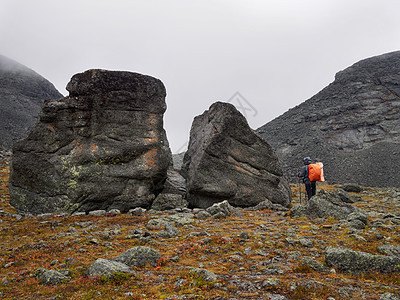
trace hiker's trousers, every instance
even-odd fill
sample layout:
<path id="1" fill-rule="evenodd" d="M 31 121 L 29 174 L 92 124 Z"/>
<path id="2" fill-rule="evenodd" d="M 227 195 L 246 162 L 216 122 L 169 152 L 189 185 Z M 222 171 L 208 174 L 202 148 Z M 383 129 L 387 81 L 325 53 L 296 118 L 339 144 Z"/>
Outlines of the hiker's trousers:
<path id="1" fill-rule="evenodd" d="M 306 193 L 307 191 L 308 200 L 313 196 L 316 194 L 316 182 L 314 181 L 309 181 L 305 183 Z"/>

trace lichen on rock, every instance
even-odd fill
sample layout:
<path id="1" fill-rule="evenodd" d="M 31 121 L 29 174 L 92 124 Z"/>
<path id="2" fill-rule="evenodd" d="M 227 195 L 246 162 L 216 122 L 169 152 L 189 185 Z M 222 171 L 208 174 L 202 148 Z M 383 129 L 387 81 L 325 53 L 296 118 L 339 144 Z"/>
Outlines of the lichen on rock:
<path id="1" fill-rule="evenodd" d="M 368 253 L 360 251 L 355 251 L 347 248 L 343 248 L 327 247 L 325 254 L 326 258 L 325 259 L 327 265 L 334 267 L 341 271 L 356 274 L 367 273 L 372 271 L 385 273 L 396 272 L 400 272 L 400 258 L 395 256 L 375 255 Z"/>
<path id="2" fill-rule="evenodd" d="M 101 209 L 108 210 L 115 208 L 123 212 L 136 207 L 149 208 L 157 194 L 162 190 L 168 168 L 172 163 L 171 153 L 163 125 L 163 115 L 166 109 L 165 99 L 166 93 L 163 83 L 158 79 L 148 76 L 130 72 L 98 70 L 89 70 L 85 72 L 74 75 L 67 87 L 70 96 L 57 100 L 50 100 L 45 102 L 41 112 L 39 121 L 32 129 L 27 138 L 15 144 L 13 148 L 13 160 L 11 169 L 10 188 L 11 203 L 18 211 L 31 213 L 88 211 Z"/>
<path id="3" fill-rule="evenodd" d="M 111 259 L 111 261 L 119 262 L 132 267 L 136 267 L 141 268 L 147 265 L 153 266 L 157 266 L 157 264 L 161 256 L 158 251 L 149 247 L 140 246 L 129 249 L 120 255 L 116 257 Z"/>

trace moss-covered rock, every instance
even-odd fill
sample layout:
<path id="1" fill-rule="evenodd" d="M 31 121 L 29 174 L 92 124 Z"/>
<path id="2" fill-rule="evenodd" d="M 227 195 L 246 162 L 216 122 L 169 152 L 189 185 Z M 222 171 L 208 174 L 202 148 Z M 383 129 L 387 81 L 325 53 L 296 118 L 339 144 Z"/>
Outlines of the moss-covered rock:
<path id="1" fill-rule="evenodd" d="M 34 273 L 34 275 L 38 280 L 40 284 L 49 285 L 55 285 L 59 284 L 64 283 L 70 280 L 70 277 L 67 276 L 58 271 L 45 269 L 43 268 L 38 268 Z"/>
<path id="2" fill-rule="evenodd" d="M 86 276 L 91 277 L 98 277 L 103 276 L 111 278 L 114 275 L 120 273 L 125 273 L 132 274 L 135 272 L 131 269 L 125 264 L 115 261 L 108 260 L 100 258 L 99 258 L 91 265 L 85 273 Z"/>
<path id="3" fill-rule="evenodd" d="M 400 257 L 379 255 L 375 255 L 368 253 L 344 248 L 340 248 L 328 247 L 325 253 L 326 257 L 325 260 L 327 265 L 334 267 L 341 271 L 345 272 L 358 274 L 363 273 L 367 273 L 372 271 L 385 273 L 396 272 L 400 272 Z"/>
<path id="4" fill-rule="evenodd" d="M 141 268 L 147 265 L 153 266 L 157 266 L 157 264 L 161 257 L 160 253 L 156 250 L 152 248 L 140 246 L 129 249 L 120 255 L 116 257 L 111 259 L 111 261 L 119 262 L 132 267 L 136 267 Z"/>
<path id="5" fill-rule="evenodd" d="M 378 246 L 377 249 L 378 252 L 384 255 L 395 256 L 400 258 L 400 245 L 380 245 L 382 246 Z"/>
<path id="6" fill-rule="evenodd" d="M 199 268 L 194 268 L 189 271 L 189 274 L 194 280 L 199 281 L 207 282 L 208 283 L 217 281 L 218 277 L 217 275 L 210 271 L 205 269 Z"/>
<path id="7" fill-rule="evenodd" d="M 301 265 L 309 267 L 314 270 L 318 272 L 325 272 L 329 270 L 328 268 L 314 258 L 312 257 L 307 256 L 303 257 L 301 261 Z"/>

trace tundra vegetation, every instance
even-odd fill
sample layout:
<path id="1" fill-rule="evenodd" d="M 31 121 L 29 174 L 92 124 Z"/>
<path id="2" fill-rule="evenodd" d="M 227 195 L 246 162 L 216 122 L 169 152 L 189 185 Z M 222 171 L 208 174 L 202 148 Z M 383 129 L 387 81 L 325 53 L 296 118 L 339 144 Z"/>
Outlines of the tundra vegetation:
<path id="1" fill-rule="evenodd" d="M 20 216 L 9 203 L 9 192 L 7 186 L 9 175 L 9 163 L 1 160 L 0 171 L 0 298 L 7 299 L 276 299 L 399 299 L 400 273 L 398 267 L 389 272 L 373 271 L 348 272 L 326 262 L 326 254 L 329 249 L 340 248 L 377 255 L 387 254 L 396 257 L 400 242 L 400 193 L 399 189 L 363 187 L 363 192 L 349 194 L 358 197 L 358 201 L 352 204 L 368 213 L 368 224 L 362 229 L 357 229 L 333 217 L 310 219 L 304 217 L 292 218 L 289 210 L 285 211 L 237 209 L 231 215 L 221 218 L 196 218 L 196 210 L 177 213 L 149 211 L 132 214 L 120 214 L 116 211 L 111 211 L 104 215 L 54 215 Z M 121 262 L 127 259 L 130 249 L 150 249 L 158 260 L 125 266 Z M 97 276 L 90 275 L 96 261 L 104 269 L 109 262 L 115 269 L 123 265 L 121 270 Z M 291 186 L 293 195 L 292 206 L 299 204 L 299 186 Z M 333 191 L 338 186 L 320 185 L 318 190 Z"/>

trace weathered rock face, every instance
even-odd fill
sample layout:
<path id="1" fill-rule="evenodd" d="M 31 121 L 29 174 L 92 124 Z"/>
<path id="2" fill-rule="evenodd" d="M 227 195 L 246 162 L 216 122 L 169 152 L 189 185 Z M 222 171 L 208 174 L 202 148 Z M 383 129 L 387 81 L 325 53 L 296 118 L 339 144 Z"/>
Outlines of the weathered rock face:
<path id="1" fill-rule="evenodd" d="M 27 135 L 29 130 L 35 123 L 43 102 L 45 99 L 60 99 L 62 96 L 50 82 L 32 70 L 12 60 L 0 55 L 0 149 L 11 149 L 13 143 L 19 140 Z"/>
<path id="2" fill-rule="evenodd" d="M 232 206 L 249 207 L 268 199 L 273 202 L 287 206 L 291 203 L 290 189 L 283 177 L 283 173 L 278 160 L 271 146 L 249 127 L 245 118 L 236 109 L 232 104 L 217 102 L 212 105 L 209 110 L 194 119 L 191 130 L 189 146 L 184 158 L 182 170 L 187 183 L 187 198 L 191 206 L 205 208 L 227 199 Z"/>
<path id="3" fill-rule="evenodd" d="M 400 150 L 400 51 L 363 60 L 336 74 L 335 81 L 315 96 L 258 129 L 259 133 L 272 145 L 283 164 L 283 168 L 293 179 L 293 183 L 297 180 L 296 175 L 301 167 L 303 157 L 310 156 L 314 159 L 323 160 L 327 180 L 331 183 L 354 183 L 366 186 L 399 187 Z"/>
<path id="4" fill-rule="evenodd" d="M 152 77 L 129 72 L 98 70 L 90 70 L 73 76 L 67 87 L 70 95 L 60 100 L 46 101 L 41 112 L 39 121 L 33 128 L 27 138 L 14 145 L 10 181 L 10 202 L 18 211 L 35 213 L 87 211 L 116 208 L 124 212 L 137 206 L 148 208 L 163 185 L 167 172 L 168 166 L 172 163 L 171 154 L 163 125 L 163 114 L 166 109 L 165 99 L 166 93 L 165 88 L 161 81 Z"/>

